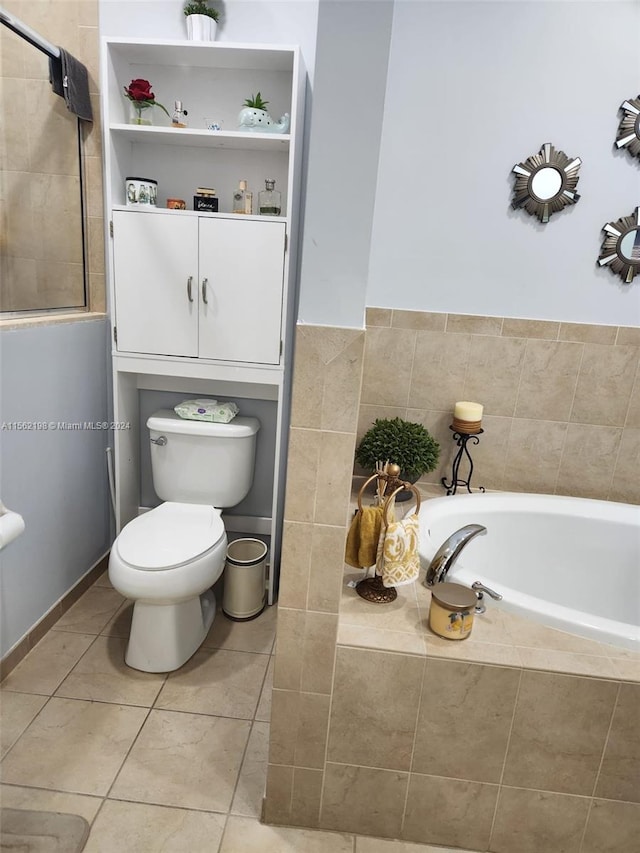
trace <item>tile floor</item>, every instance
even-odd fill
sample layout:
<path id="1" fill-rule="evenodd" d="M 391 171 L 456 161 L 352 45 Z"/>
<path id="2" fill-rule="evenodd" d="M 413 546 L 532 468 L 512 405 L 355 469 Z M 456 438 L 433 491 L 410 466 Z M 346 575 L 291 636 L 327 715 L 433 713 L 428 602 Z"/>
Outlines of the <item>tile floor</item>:
<path id="1" fill-rule="evenodd" d="M 334 833 L 263 825 L 259 822 L 267 763 L 276 607 L 268 608 L 257 620 L 236 624 L 219 615 L 200 651 L 179 671 L 168 674 L 146 674 L 130 669 L 122 662 L 133 607 L 111 587 L 105 573 L 72 607 L 2 683 L 0 691 L 1 804 L 7 807 L 69 812 L 84 816 L 92 826 L 85 853 L 320 853 L 447 853 L 443 848 Z"/>

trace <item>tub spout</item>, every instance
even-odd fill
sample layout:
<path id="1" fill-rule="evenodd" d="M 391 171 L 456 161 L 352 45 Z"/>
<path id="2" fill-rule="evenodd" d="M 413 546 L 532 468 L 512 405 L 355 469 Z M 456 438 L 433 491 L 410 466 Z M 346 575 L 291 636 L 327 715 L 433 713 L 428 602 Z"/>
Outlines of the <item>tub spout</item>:
<path id="1" fill-rule="evenodd" d="M 448 573 L 456 561 L 464 547 L 475 537 L 486 533 L 486 527 L 476 524 L 471 524 L 463 527 L 452 534 L 440 547 L 433 558 L 427 572 L 424 585 L 430 587 L 437 583 L 445 581 Z"/>

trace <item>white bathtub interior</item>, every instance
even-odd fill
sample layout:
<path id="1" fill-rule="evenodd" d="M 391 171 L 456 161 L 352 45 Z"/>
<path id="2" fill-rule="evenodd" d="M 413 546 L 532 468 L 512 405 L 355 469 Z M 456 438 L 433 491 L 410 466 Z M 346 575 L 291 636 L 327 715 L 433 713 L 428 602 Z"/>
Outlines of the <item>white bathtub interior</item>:
<path id="1" fill-rule="evenodd" d="M 421 509 L 421 556 L 426 565 L 439 547 L 455 530 L 475 522 L 487 527 L 487 534 L 469 541 L 446 579 L 468 585 L 479 580 L 503 596 L 500 607 L 576 635 L 633 649 L 640 649 L 640 507 L 579 498 L 507 493 L 491 493 L 438 498 L 424 502 Z"/>

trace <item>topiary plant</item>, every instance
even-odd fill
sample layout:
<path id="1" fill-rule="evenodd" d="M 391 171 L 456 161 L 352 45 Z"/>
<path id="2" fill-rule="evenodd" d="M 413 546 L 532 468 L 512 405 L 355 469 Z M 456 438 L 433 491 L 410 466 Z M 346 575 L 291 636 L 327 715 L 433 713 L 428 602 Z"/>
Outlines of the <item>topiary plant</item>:
<path id="1" fill-rule="evenodd" d="M 435 469 L 439 458 L 440 446 L 424 426 L 397 417 L 393 419 L 376 419 L 373 426 L 365 433 L 356 450 L 355 459 L 359 465 L 374 472 L 378 461 L 395 463 L 400 466 L 400 478 L 414 483 L 423 474 Z"/>
<path id="2" fill-rule="evenodd" d="M 207 6 L 207 0 L 192 0 L 184 5 L 184 12 L 185 16 L 194 15 L 204 15 L 209 17 L 218 23 L 220 14 L 218 11 Z"/>

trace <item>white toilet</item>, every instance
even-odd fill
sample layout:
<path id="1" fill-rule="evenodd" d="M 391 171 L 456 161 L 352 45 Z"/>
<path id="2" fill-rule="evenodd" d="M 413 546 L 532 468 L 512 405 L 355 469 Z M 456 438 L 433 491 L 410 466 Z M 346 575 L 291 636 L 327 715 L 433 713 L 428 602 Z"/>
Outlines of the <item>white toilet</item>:
<path id="1" fill-rule="evenodd" d="M 124 596 L 135 601 L 130 636 L 124 660 L 130 667 L 147 672 L 174 671 L 189 659 L 205 639 L 215 616 L 215 599 L 211 588 L 223 572 L 227 548 L 227 538 L 219 509 L 237 505 L 248 493 L 253 481 L 256 435 L 260 427 L 259 421 L 251 417 L 238 417 L 226 424 L 182 419 L 173 410 L 159 410 L 148 419 L 154 490 L 165 503 L 138 516 L 124 527 L 113 544 L 109 564 L 109 578 L 114 588 Z"/>

